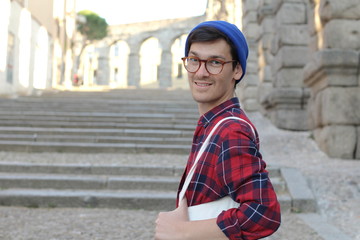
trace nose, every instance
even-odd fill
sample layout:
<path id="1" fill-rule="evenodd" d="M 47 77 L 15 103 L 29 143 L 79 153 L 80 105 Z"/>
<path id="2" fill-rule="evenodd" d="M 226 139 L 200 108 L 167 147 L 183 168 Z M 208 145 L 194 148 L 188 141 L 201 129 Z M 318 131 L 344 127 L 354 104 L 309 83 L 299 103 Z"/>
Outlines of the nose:
<path id="1" fill-rule="evenodd" d="M 201 62 L 200 67 L 196 73 L 196 75 L 204 77 L 206 77 L 210 75 L 206 68 L 205 64 L 206 64 L 205 62 Z"/>

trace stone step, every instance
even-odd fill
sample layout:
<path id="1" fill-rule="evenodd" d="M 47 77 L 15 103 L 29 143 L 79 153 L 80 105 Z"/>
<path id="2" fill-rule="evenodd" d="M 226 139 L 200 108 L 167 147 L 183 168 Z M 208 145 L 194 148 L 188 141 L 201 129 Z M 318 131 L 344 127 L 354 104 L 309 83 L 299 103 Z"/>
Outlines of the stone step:
<path id="1" fill-rule="evenodd" d="M 191 142 L 190 137 L 186 138 L 172 137 L 151 137 L 129 136 L 97 136 L 65 135 L 53 134 L 49 135 L 39 134 L 0 134 L 0 140 L 7 141 L 28 141 L 51 142 L 72 142 L 95 143 L 129 143 L 129 142 L 137 144 L 143 143 L 146 144 L 164 144 L 185 145 L 190 146 Z"/>
<path id="2" fill-rule="evenodd" d="M 160 106 L 138 106 L 134 105 L 124 106 L 116 106 L 110 107 L 105 105 L 103 106 L 95 106 L 91 105 L 87 106 L 56 106 L 58 105 L 50 106 L 39 106 L 32 104 L 28 104 L 14 105 L 10 104 L 0 105 L 1 110 L 5 112 L 11 112 L 11 111 L 20 113 L 25 112 L 50 111 L 51 113 L 56 112 L 72 112 L 87 113 L 92 112 L 125 113 L 153 113 L 157 114 L 161 113 L 168 114 L 184 114 L 189 115 L 198 116 L 198 112 L 193 107 L 187 106 L 164 107 Z"/>
<path id="3" fill-rule="evenodd" d="M 124 176 L 128 175 L 139 176 L 179 176 L 183 173 L 184 167 L 182 166 L 174 166 L 170 163 L 163 165 L 143 165 L 115 164 L 107 165 L 101 164 L 97 165 L 72 163 L 74 164 L 58 164 L 54 163 L 50 164 L 14 162 L 0 162 L 0 172 L 13 173 L 32 173 L 55 174 L 70 174 L 77 175 L 81 174 L 90 175 L 92 174 L 97 175 L 117 175 Z M 271 178 L 279 178 L 282 176 L 280 167 L 275 166 L 268 166 L 267 169 Z"/>
<path id="4" fill-rule="evenodd" d="M 35 138 L 39 135 L 54 135 L 59 134 L 63 135 L 88 136 L 122 136 L 155 137 L 160 137 L 164 138 L 169 137 L 174 138 L 179 137 L 192 138 L 193 130 L 169 129 L 141 129 L 113 128 L 71 128 L 51 127 L 47 128 L 43 127 L 28 127 L 0 126 L 0 134 L 31 134 Z"/>
<path id="5" fill-rule="evenodd" d="M 0 151 L 53 152 L 113 152 L 136 153 L 144 152 L 159 153 L 188 153 L 198 117 L 198 111 L 189 91 L 154 90 L 137 89 L 115 90 L 103 92 L 60 92 L 45 93 L 40 96 L 21 96 L 15 99 L 0 99 Z"/>
<path id="6" fill-rule="evenodd" d="M 182 130 L 193 131 L 195 128 L 193 124 L 176 124 L 164 122 L 162 123 L 148 123 L 144 122 L 138 123 L 127 122 L 93 121 L 70 121 L 54 120 L 56 119 L 50 121 L 46 119 L 40 120 L 25 119 L 23 120 L 0 120 L 0 126 L 10 126 L 17 127 L 15 126 L 28 127 L 32 127 L 55 128 L 100 128 L 131 129 L 150 129 L 155 130 L 159 129 L 172 130 Z"/>
<path id="7" fill-rule="evenodd" d="M 175 208 L 176 194 L 175 192 L 164 191 L 124 190 L 121 191 L 117 190 L 65 190 L 43 189 L 8 189 L 4 190 L 0 190 L 0 205 L 5 206 L 21 206 L 38 208 L 36 207 L 77 207 L 117 208 L 124 209 L 129 209 L 162 210 L 172 210 Z M 281 211 L 291 211 L 291 197 L 286 193 L 282 193 L 277 195 L 281 206 Z"/>
<path id="8" fill-rule="evenodd" d="M 188 154 L 190 150 L 189 151 L 189 146 L 177 144 L 150 144 L 122 143 L 92 143 L 84 142 L 86 143 L 78 142 L 50 142 L 18 141 L 0 140 L 0 150 L 3 151 L 35 152 L 61 152 L 94 153 L 114 153 L 118 152 L 125 153 L 160 153 L 183 154 Z"/>
<path id="9" fill-rule="evenodd" d="M 3 189 L 17 188 L 30 189 L 35 187 L 38 189 L 61 189 L 74 190 L 78 189 L 87 190 L 147 190 L 170 191 L 176 192 L 179 183 L 180 177 L 160 176 L 118 176 L 96 175 L 73 175 L 51 174 L 28 174 L 22 173 L 20 174 L 0 173 L 0 188 Z"/>
<path id="10" fill-rule="evenodd" d="M 8 189 L 6 190 L 0 190 L 0 204 L 3 206 L 15 206 L 38 207 L 86 207 L 109 208 L 134 209 L 157 210 L 162 210 L 166 209 L 170 210 L 175 208 L 175 204 L 176 192 L 163 191 L 137 190 L 95 190 L 65 190 L 43 189 Z"/>
<path id="11" fill-rule="evenodd" d="M 164 165 L 127 165 L 129 164 L 106 165 L 100 164 L 102 165 L 80 164 L 76 163 L 70 164 L 58 164 L 54 163 L 50 164 L 30 163 L 26 163 L 20 162 L 16 163 L 10 162 L 0 162 L 0 172 L 11 173 L 35 173 L 52 174 L 93 175 L 104 175 L 113 176 L 111 175 L 124 176 L 128 175 L 137 176 L 181 176 L 184 169 L 183 167 L 172 166 L 171 163 Z M 275 168 L 274 169 L 270 168 L 272 170 L 268 170 L 275 176 L 279 176 L 280 172 L 279 169 Z"/>
<path id="12" fill-rule="evenodd" d="M 5 206 L 60 207 L 102 207 L 160 209 L 165 207 L 170 210 L 174 207 L 175 196 L 183 168 L 169 165 L 165 166 L 145 165 L 101 165 L 79 164 L 44 164 L 0 162 L 0 204 Z M 292 206 L 293 201 L 287 192 L 286 185 L 281 176 L 281 170 L 277 167 L 270 167 L 268 168 L 274 187 L 278 194 L 282 207 L 282 211 L 290 211 Z"/>
<path id="13" fill-rule="evenodd" d="M 28 121 L 53 121 L 76 122 L 87 122 L 91 121 L 100 122 L 116 122 L 120 123 L 124 122 L 131 123 L 162 123 L 166 122 L 167 123 L 187 125 L 194 125 L 197 121 L 197 115 L 191 114 L 178 114 L 144 113 L 132 113 L 88 112 L 64 112 L 34 111 L 15 112 L 5 111 L 0 111 L 0 121 L 15 121 Z"/>
<path id="14" fill-rule="evenodd" d="M 26 96 L 19 99 L 2 99 L 0 106 L 2 110 L 13 111 L 26 110 L 24 111 L 35 110 L 40 110 L 45 109 L 53 111 L 60 111 L 78 109 L 82 109 L 91 112 L 95 110 L 122 112 L 122 110 L 135 110 L 131 112 L 152 112 L 155 110 L 159 113 L 175 113 L 184 112 L 198 114 L 195 102 L 191 101 L 184 102 L 178 101 L 161 101 L 147 100 L 139 101 L 122 99 L 124 100 L 112 100 L 110 99 L 93 101 L 90 99 L 69 100 L 65 99 L 54 99 L 50 100 L 42 97 L 33 98 L 30 100 Z"/>
<path id="15" fill-rule="evenodd" d="M 33 188 L 40 189 L 61 189 L 74 190 L 78 189 L 87 190 L 147 190 L 170 191 L 176 192 L 180 180 L 180 176 L 177 177 L 173 176 L 132 176 L 128 175 L 120 176 L 94 175 L 80 175 L 44 174 L 27 174 L 23 173 L 19 174 L 0 173 L 0 189 L 7 189 L 16 188 L 29 189 Z M 279 193 L 285 193 L 286 191 L 285 183 L 279 178 L 271 178 L 271 180 L 275 190 Z"/>

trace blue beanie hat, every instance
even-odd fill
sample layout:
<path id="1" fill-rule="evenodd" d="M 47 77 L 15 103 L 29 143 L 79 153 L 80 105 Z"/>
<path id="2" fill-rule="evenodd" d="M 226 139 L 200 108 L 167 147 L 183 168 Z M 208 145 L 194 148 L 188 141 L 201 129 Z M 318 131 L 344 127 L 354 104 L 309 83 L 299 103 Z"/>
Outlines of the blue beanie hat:
<path id="1" fill-rule="evenodd" d="M 238 57 L 237 61 L 238 60 L 241 66 L 243 72 L 241 78 L 236 81 L 236 85 L 242 79 L 245 74 L 246 69 L 246 65 L 248 54 L 248 46 L 245 38 L 243 34 L 238 28 L 237 26 L 228 22 L 224 21 L 207 21 L 199 24 L 194 28 L 192 29 L 190 33 L 192 32 L 196 29 L 203 27 L 213 27 L 217 29 L 229 37 L 229 38 L 232 42 L 236 48 Z M 188 56 L 188 53 L 190 49 L 190 46 L 188 46 L 188 38 L 187 38 L 185 46 L 185 56 Z"/>

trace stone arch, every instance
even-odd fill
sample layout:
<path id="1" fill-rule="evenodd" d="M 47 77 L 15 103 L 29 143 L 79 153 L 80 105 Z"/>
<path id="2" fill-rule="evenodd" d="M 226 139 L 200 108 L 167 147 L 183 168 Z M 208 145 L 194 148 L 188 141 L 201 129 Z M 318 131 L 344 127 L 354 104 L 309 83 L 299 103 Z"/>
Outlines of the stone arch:
<path id="1" fill-rule="evenodd" d="M 111 87 L 115 87 L 124 88 L 128 86 L 128 70 L 129 66 L 128 65 L 130 50 L 129 46 L 127 42 L 123 40 L 121 40 L 114 42 L 110 47 L 110 54 L 109 58 L 110 66 L 110 85 Z"/>
<path id="2" fill-rule="evenodd" d="M 177 38 L 187 33 L 198 23 L 204 20 L 205 15 L 198 17 L 155 21 L 143 23 L 137 23 L 111 26 L 111 35 L 97 44 L 97 49 L 108 47 L 110 53 L 110 46 L 118 41 L 125 41 L 129 48 L 128 58 L 127 83 L 127 87 L 158 87 L 162 88 L 173 87 L 174 76 L 178 73 L 178 69 L 173 70 L 174 60 L 176 59 L 173 55 L 173 45 Z M 151 61 L 152 64 L 157 66 L 153 68 L 153 72 L 156 72 L 156 80 L 152 79 L 151 84 L 143 84 L 149 82 L 146 75 L 148 64 L 140 64 L 144 59 L 141 53 L 143 45 L 149 38 L 154 38 L 158 39 L 158 46 L 154 48 L 158 51 L 156 59 Z M 110 65 L 106 66 L 102 63 L 101 68 L 103 70 L 98 72 L 99 78 L 103 79 L 99 84 L 109 85 L 115 87 L 120 87 L 114 83 L 113 79 L 115 79 L 113 72 L 116 71 Z M 107 61 L 111 61 L 109 53 Z M 103 62 L 107 60 L 102 58 Z"/>
<path id="3" fill-rule="evenodd" d="M 187 37 L 187 34 L 181 34 L 180 36 L 176 36 L 176 37 L 173 41 L 171 46 L 172 62 L 172 83 L 171 85 L 176 88 L 188 88 L 187 77 L 186 71 L 183 67 L 183 64 L 181 58 L 184 57 L 185 42 Z"/>
<path id="4" fill-rule="evenodd" d="M 139 63 L 140 61 L 140 87 L 158 87 L 158 70 L 161 60 L 161 50 L 158 38 L 154 37 L 150 37 L 142 42 L 139 53 L 140 58 Z"/>

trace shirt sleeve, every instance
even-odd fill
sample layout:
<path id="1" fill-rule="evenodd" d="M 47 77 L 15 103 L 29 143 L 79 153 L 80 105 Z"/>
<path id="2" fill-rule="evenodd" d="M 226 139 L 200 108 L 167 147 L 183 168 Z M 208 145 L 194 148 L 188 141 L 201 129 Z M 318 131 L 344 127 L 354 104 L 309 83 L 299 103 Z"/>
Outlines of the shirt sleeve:
<path id="1" fill-rule="evenodd" d="M 279 228 L 281 219 L 280 206 L 273 187 L 269 178 L 268 173 L 265 169 L 265 163 L 262 159 L 262 157 L 258 150 L 257 137 L 252 134 L 249 126 L 242 124 L 232 124 L 223 131 L 221 144 L 221 150 L 216 167 L 216 173 L 224 191 L 228 193 L 235 200 L 240 203 L 239 207 L 224 211 L 218 216 L 217 221 L 218 226 L 229 239 L 259 239 L 271 235 Z"/>

